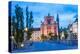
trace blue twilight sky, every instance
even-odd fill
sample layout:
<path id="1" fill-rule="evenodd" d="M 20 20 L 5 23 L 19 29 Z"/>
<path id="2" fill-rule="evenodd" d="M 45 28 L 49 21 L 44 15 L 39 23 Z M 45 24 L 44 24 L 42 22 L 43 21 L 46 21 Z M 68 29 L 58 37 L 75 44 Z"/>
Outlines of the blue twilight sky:
<path id="1" fill-rule="evenodd" d="M 44 21 L 44 16 L 47 16 L 49 12 L 51 16 L 54 16 L 54 20 L 56 21 L 56 15 L 58 14 L 59 15 L 60 23 L 60 27 L 64 27 L 63 28 L 68 26 L 68 24 L 73 22 L 75 19 L 74 15 L 75 16 L 78 15 L 78 6 L 76 5 L 70 5 L 66 4 L 68 5 L 61 4 L 57 4 L 47 3 L 43 3 L 29 2 L 19 2 L 21 1 L 17 2 L 19 1 L 15 1 L 11 3 L 11 14 L 12 16 L 15 15 L 15 5 L 19 4 L 18 5 L 22 8 L 23 8 L 23 13 L 24 11 L 23 15 L 24 13 L 24 19 L 27 18 L 25 16 L 26 16 L 26 12 L 25 11 L 27 6 L 28 6 L 28 10 L 33 12 L 33 21 L 34 19 L 33 27 L 40 27 L 41 23 L 41 21 Z M 25 19 L 24 21 L 24 25 L 25 23 Z"/>

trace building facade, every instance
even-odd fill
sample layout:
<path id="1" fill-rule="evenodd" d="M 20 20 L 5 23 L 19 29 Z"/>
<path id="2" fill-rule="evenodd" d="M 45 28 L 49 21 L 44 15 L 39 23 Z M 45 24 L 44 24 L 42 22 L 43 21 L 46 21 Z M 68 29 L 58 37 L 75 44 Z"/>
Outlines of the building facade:
<path id="1" fill-rule="evenodd" d="M 49 33 L 52 33 L 54 35 L 52 36 L 57 35 L 58 35 L 58 31 L 57 22 L 55 21 L 53 16 L 51 16 L 48 14 L 49 15 L 44 17 L 44 23 L 43 21 L 40 28 L 41 34 L 45 34 L 43 35 L 48 36 Z"/>
<path id="2" fill-rule="evenodd" d="M 70 31 L 73 31 L 71 32 L 77 34 L 78 32 L 78 22 L 74 22 L 70 28 Z"/>
<path id="3" fill-rule="evenodd" d="M 48 14 L 49 15 L 44 17 L 44 21 L 40 23 L 42 24 L 41 25 L 40 28 L 33 28 L 33 32 L 31 36 L 32 37 L 31 40 L 36 41 L 40 41 L 41 40 L 41 36 L 42 34 L 47 37 L 49 37 L 49 33 L 52 33 L 52 36 L 58 36 L 58 26 L 56 21 L 55 21 L 53 16 L 51 16 Z"/>
<path id="4" fill-rule="evenodd" d="M 41 37 L 40 28 L 35 28 L 34 27 L 33 32 L 31 36 L 31 40 L 36 41 L 40 41 L 41 39 L 40 35 Z"/>
<path id="5" fill-rule="evenodd" d="M 69 27 L 69 29 L 70 33 L 69 31 L 70 35 L 69 33 L 68 39 L 75 40 L 76 39 L 77 41 L 78 37 L 78 19 L 76 17 L 76 19 Z M 70 39 L 70 37 L 71 37 L 71 38 Z"/>

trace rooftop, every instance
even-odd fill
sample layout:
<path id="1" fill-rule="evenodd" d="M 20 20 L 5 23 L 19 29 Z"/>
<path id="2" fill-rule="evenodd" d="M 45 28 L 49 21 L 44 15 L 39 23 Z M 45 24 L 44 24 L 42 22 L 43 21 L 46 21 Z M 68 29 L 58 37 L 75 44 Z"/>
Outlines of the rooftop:
<path id="1" fill-rule="evenodd" d="M 33 28 L 34 31 L 40 31 L 40 28 Z"/>

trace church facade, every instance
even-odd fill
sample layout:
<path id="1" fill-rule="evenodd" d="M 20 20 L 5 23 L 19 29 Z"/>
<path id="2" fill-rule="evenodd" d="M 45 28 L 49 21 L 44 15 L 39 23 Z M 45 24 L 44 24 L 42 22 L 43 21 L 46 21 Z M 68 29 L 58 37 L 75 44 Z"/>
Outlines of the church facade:
<path id="1" fill-rule="evenodd" d="M 57 35 L 58 35 L 58 29 L 57 22 L 55 21 L 53 16 L 51 16 L 48 14 L 49 15 L 44 17 L 44 23 L 43 21 L 40 28 L 41 34 L 45 34 L 43 35 L 48 36 L 49 33 L 52 33 L 54 35 L 52 36 Z"/>
<path id="2" fill-rule="evenodd" d="M 48 16 L 44 16 L 44 21 L 43 22 L 41 22 L 41 25 L 40 28 L 38 28 L 38 29 L 37 28 L 32 29 L 35 31 L 33 31 L 32 38 L 33 41 L 41 40 L 41 38 L 40 38 L 43 33 L 43 35 L 49 37 L 49 33 L 52 33 L 53 36 L 55 36 L 55 35 L 58 36 L 58 25 L 57 25 L 57 22 L 55 21 L 53 16 L 50 16 L 50 14 L 48 14 Z M 37 29 L 37 30 L 36 29 Z M 36 38 L 37 37 L 37 38 Z"/>

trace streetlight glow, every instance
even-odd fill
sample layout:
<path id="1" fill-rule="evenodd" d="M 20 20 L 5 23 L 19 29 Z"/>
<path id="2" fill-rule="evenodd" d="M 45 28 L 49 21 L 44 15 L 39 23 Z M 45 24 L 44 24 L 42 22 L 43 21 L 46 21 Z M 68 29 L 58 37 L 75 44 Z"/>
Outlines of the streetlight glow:
<path id="1" fill-rule="evenodd" d="M 14 39 L 14 36 L 11 36 L 11 39 Z"/>
<path id="2" fill-rule="evenodd" d="M 28 30 L 28 28 L 23 29 L 27 32 Z"/>
<path id="3" fill-rule="evenodd" d="M 25 46 L 23 45 L 25 44 L 21 44 L 21 47 Z"/>

